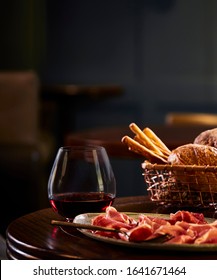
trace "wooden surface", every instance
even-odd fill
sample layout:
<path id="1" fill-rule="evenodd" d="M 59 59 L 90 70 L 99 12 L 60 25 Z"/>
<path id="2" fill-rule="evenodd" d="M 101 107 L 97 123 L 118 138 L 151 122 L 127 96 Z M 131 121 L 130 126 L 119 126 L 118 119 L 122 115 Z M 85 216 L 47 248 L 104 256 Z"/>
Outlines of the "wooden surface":
<path id="1" fill-rule="evenodd" d="M 91 144 L 104 146 L 110 156 L 115 156 L 125 158 L 134 158 L 139 156 L 134 153 L 128 151 L 127 147 L 121 142 L 122 136 L 129 135 L 130 137 L 134 137 L 134 135 L 127 126 L 118 127 L 100 128 L 73 133 L 66 135 L 64 142 L 66 146 L 68 145 Z M 201 132 L 205 130 L 211 128 L 207 126 L 171 126 L 163 125 L 156 126 L 149 126 L 171 150 L 177 147 L 194 141 L 194 138 Z"/>
<path id="2" fill-rule="evenodd" d="M 66 233 L 58 226 L 54 226 L 50 224 L 51 219 L 60 219 L 60 217 L 49 208 L 46 208 L 19 218 L 10 224 L 7 231 L 7 253 L 9 259 L 109 259 L 147 259 L 151 260 L 168 259 L 217 259 L 217 252 L 179 252 L 175 251 L 147 250 L 133 248 L 129 248 L 105 243 L 86 237 L 76 229 L 70 229 L 70 234 Z M 114 205 L 119 211 L 150 212 L 155 212 L 156 210 L 155 205 L 149 201 L 147 197 L 141 196 L 136 197 L 131 197 L 117 198 Z"/>

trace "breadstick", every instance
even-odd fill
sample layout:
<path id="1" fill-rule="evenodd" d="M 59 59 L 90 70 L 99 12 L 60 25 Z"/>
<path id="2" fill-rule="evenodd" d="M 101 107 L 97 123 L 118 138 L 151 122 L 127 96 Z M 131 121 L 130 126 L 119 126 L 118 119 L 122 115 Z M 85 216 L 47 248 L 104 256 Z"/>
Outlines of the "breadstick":
<path id="1" fill-rule="evenodd" d="M 162 145 L 158 144 L 160 143 L 155 143 L 155 142 L 150 136 L 145 134 L 135 123 L 131 123 L 129 127 L 130 127 L 131 131 L 135 133 L 136 135 L 134 138 L 136 141 L 143 145 L 152 150 L 157 154 L 162 157 L 163 157 L 167 158 L 170 153 L 166 152 L 168 151 L 164 149 L 163 150 Z"/>
<path id="2" fill-rule="evenodd" d="M 134 132 L 136 135 L 136 137 L 135 137 L 138 142 L 143 145 L 152 150 L 157 152 L 158 153 L 162 154 L 158 147 L 157 148 L 155 144 L 153 144 L 153 143 L 143 132 L 135 123 L 131 123 L 129 126 L 132 132 Z"/>
<path id="3" fill-rule="evenodd" d="M 134 138 L 135 142 L 136 141 L 147 148 L 152 151 L 156 154 L 157 154 L 162 157 L 168 158 L 168 155 L 165 155 L 161 149 L 155 145 L 154 146 L 154 143 L 152 147 L 151 145 L 149 149 L 149 145 L 148 145 L 136 135 Z"/>
<path id="4" fill-rule="evenodd" d="M 133 139 L 128 136 L 124 136 L 121 141 L 127 145 L 129 149 L 130 150 L 140 154 L 144 156 L 151 161 L 154 159 L 152 158 L 156 159 L 161 162 L 167 162 L 167 160 L 150 150 Z"/>
<path id="5" fill-rule="evenodd" d="M 169 155 L 171 152 L 168 148 L 162 141 L 150 128 L 146 127 L 143 131 L 146 135 L 152 139 L 158 147 L 165 151 L 167 151 L 165 152 Z"/>

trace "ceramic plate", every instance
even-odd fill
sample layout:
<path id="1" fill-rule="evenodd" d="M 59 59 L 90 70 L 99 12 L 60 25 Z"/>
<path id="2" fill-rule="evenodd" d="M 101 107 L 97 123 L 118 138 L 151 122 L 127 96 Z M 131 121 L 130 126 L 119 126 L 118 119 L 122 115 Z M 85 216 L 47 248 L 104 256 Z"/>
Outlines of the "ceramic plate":
<path id="1" fill-rule="evenodd" d="M 156 250 L 164 250 L 187 251 L 213 251 L 217 252 L 217 244 L 172 244 L 149 242 L 151 243 L 143 242 L 129 242 L 117 239 L 115 239 L 98 235 L 92 233 L 88 230 L 83 229 L 79 229 L 80 232 L 89 237 L 96 240 L 120 246 L 130 247 L 143 249 Z M 81 214 L 75 217 L 74 222 L 78 223 L 87 224 L 91 224 L 91 220 L 98 215 L 100 214 L 98 213 L 84 213 L 86 214 Z M 164 218 L 168 218 L 169 216 L 164 214 L 144 213 L 145 215 L 159 217 Z M 126 214 L 135 219 L 137 219 L 140 213 L 125 212 Z M 205 218 L 209 223 L 214 221 L 214 219 L 209 218 Z"/>

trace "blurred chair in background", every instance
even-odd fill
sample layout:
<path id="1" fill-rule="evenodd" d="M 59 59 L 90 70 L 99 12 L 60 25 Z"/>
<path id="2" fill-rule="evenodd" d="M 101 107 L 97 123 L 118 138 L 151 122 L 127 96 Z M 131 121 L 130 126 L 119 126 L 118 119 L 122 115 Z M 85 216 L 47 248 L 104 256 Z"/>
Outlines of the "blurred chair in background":
<path id="1" fill-rule="evenodd" d="M 0 169 L 1 191 L 2 202 L 4 199 L 4 206 L 1 202 L 1 233 L 4 233 L 7 226 L 11 221 L 19 216 L 46 206 L 47 204 L 47 180 L 46 169 L 53 151 L 53 142 L 52 137 L 48 136 L 45 132 L 40 131 L 39 117 L 40 113 L 39 95 L 40 87 L 40 82 L 36 73 L 29 71 L 24 72 L 0 72 Z"/>
<path id="2" fill-rule="evenodd" d="M 202 113 L 184 112 L 171 112 L 167 114 L 165 118 L 165 123 L 168 125 L 193 125 L 212 126 L 217 126 L 217 114 Z"/>

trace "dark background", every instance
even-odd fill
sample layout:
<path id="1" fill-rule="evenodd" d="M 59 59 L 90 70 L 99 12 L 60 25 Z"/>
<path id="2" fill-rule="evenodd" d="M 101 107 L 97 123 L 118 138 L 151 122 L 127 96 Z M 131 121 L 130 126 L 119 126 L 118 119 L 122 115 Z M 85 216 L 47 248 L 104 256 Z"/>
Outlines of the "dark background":
<path id="1" fill-rule="evenodd" d="M 103 0 L 23 0 L 15 1 L 1 1 L 0 16 L 0 28 L 1 32 L 0 49 L 0 70 L 35 70 L 39 76 L 41 84 L 70 84 L 93 85 L 117 84 L 123 87 L 125 93 L 119 97 L 114 97 L 94 103 L 88 104 L 83 103 L 77 108 L 75 124 L 69 117 L 68 121 L 72 126 L 72 131 L 95 127 L 104 127 L 116 125 L 128 125 L 134 121 L 142 127 L 149 126 L 153 124 L 163 124 L 166 113 L 174 111 L 216 112 L 217 94 L 217 0 Z M 130 161 L 112 160 L 118 183 L 118 195 L 131 195 L 142 194 L 146 191 L 141 172 L 140 161 Z M 57 137 L 58 131 L 54 131 L 53 137 Z"/>
<path id="2" fill-rule="evenodd" d="M 77 129 L 95 126 L 115 125 L 113 123 L 127 124 L 133 120 L 142 124 L 151 123 L 163 123 L 165 114 L 169 111 L 193 111 L 216 112 L 216 65 L 217 27 L 216 20 L 217 6 L 216 1 L 192 0 L 113 0 L 105 1 L 95 0 L 91 1 L 85 0 L 46 0 L 26 0 L 12 1 L 1 1 L 0 18 L 2 31 L 0 49 L 0 69 L 34 69 L 38 72 L 42 83 L 115 84 L 123 86 L 125 91 L 124 95 L 119 98 L 114 98 L 88 109 L 84 105 L 85 111 L 81 107 L 77 117 Z"/>

